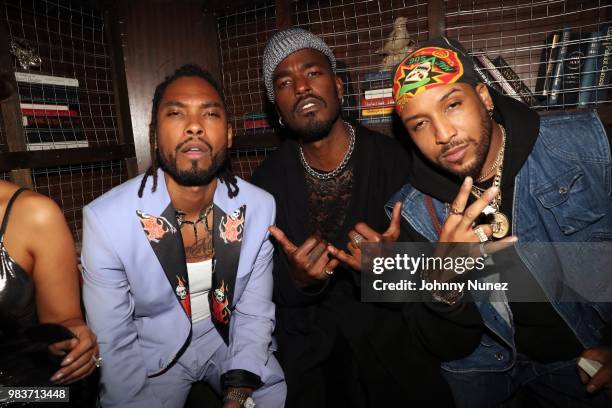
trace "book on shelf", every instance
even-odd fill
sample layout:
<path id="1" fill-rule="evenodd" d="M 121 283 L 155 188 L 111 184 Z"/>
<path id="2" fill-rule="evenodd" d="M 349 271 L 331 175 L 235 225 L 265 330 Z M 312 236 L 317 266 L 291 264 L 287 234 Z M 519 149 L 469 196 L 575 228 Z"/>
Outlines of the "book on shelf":
<path id="1" fill-rule="evenodd" d="M 19 103 L 22 110 L 41 110 L 64 111 L 68 111 L 69 109 L 69 105 L 43 104 L 23 103 Z"/>
<path id="2" fill-rule="evenodd" d="M 571 34 L 571 28 L 565 28 L 562 33 L 558 53 L 555 60 L 555 66 L 551 80 L 551 87 L 548 94 L 548 105 L 554 105 L 560 102 L 560 95 L 563 88 L 563 71 L 565 63 L 565 59 L 568 51 L 568 45 Z"/>
<path id="3" fill-rule="evenodd" d="M 508 81 L 510 85 L 523 101 L 531 106 L 536 106 L 539 102 L 526 84 L 521 79 L 501 55 L 492 60 L 492 61 L 504 78 Z"/>
<path id="4" fill-rule="evenodd" d="M 607 98 L 608 92 L 608 88 L 611 82 L 612 70 L 612 24 L 610 24 L 605 26 L 602 32 L 601 41 L 599 49 L 599 56 L 596 62 L 596 91 L 594 94 L 593 102 L 600 102 L 608 100 Z"/>
<path id="5" fill-rule="evenodd" d="M 570 31 L 570 34 L 565 55 L 562 61 L 558 61 L 557 64 L 563 64 L 561 72 L 561 87 L 557 95 L 557 99 L 555 103 L 561 103 L 564 105 L 576 105 L 579 100 L 579 93 L 581 86 L 581 81 L 585 68 L 586 59 L 592 38 L 590 32 L 576 32 Z"/>
<path id="6" fill-rule="evenodd" d="M 369 72 L 364 75 L 364 79 L 361 83 L 361 87 L 362 91 L 381 89 L 388 88 L 392 87 L 392 71 L 376 71 L 374 72 Z"/>
<path id="7" fill-rule="evenodd" d="M 367 99 L 371 99 L 384 98 L 392 97 L 392 88 L 390 87 L 388 88 L 384 88 L 373 90 L 368 90 L 364 92 L 364 94 L 363 98 Z"/>
<path id="8" fill-rule="evenodd" d="M 386 124 L 392 121 L 395 104 L 392 95 L 392 71 L 379 71 L 377 72 L 369 72 L 364 75 L 364 79 L 361 84 L 361 88 L 363 92 L 361 96 L 359 109 L 360 117 L 359 121 L 363 124 Z"/>
<path id="9" fill-rule="evenodd" d="M 22 115 L 31 116 L 78 116 L 78 111 L 71 109 L 67 110 L 49 109 L 26 109 L 22 108 L 21 111 Z"/>
<path id="10" fill-rule="evenodd" d="M 86 140 L 85 133 L 83 128 L 76 128 L 72 129 L 48 127 L 44 129 L 39 128 L 29 129 L 25 129 L 26 139 L 26 143 L 38 143 L 43 142 L 47 143 L 56 142 L 63 142 L 82 141 Z"/>
<path id="11" fill-rule="evenodd" d="M 50 86 L 35 84 L 23 83 L 19 85 L 19 93 L 20 101 L 24 103 L 37 103 L 54 104 L 75 105 L 79 105 L 78 92 L 78 88 L 72 87 Z"/>
<path id="12" fill-rule="evenodd" d="M 591 102 L 595 95 L 595 91 L 597 68 L 597 58 L 598 58 L 601 41 L 602 32 L 592 32 L 585 60 L 582 74 L 580 81 L 580 86 L 578 98 L 578 102 L 579 106 L 584 106 Z"/>
<path id="13" fill-rule="evenodd" d="M 369 72 L 364 74 L 364 82 L 373 81 L 390 81 L 392 77 L 393 72 L 389 70 L 385 70 L 387 71 L 377 71 Z"/>
<path id="14" fill-rule="evenodd" d="M 28 151 L 57 149 L 78 148 L 88 147 L 89 145 L 83 129 L 79 127 L 75 127 L 70 129 L 54 127 L 43 128 L 25 128 L 26 142 L 26 148 Z"/>
<path id="15" fill-rule="evenodd" d="M 387 124 L 392 122 L 393 120 L 393 115 L 387 115 L 383 116 L 366 116 L 360 119 L 360 123 L 365 125 L 372 124 Z"/>
<path id="16" fill-rule="evenodd" d="M 90 147 L 87 140 L 78 140 L 76 141 L 69 141 L 47 142 L 34 142 L 26 144 L 26 150 L 29 151 L 52 150 L 59 149 L 84 148 Z"/>
<path id="17" fill-rule="evenodd" d="M 56 76 L 49 75 L 39 74 L 28 72 L 15 72 L 15 77 L 17 82 L 21 82 L 33 84 L 50 85 L 61 86 L 74 87 L 78 87 L 80 82 L 75 78 L 71 78 Z"/>
<path id="18" fill-rule="evenodd" d="M 551 88 L 551 84 L 557 56 L 559 49 L 559 44 L 561 37 L 561 32 L 555 32 L 547 35 L 546 43 L 541 55 L 538 70 L 538 75 L 535 88 L 536 94 L 543 100 L 546 98 Z"/>
<path id="19" fill-rule="evenodd" d="M 40 128 L 51 127 L 65 128 L 67 129 L 78 128 L 82 126 L 80 117 L 72 116 L 31 116 L 24 115 L 22 118 L 22 123 L 24 127 Z"/>
<path id="20" fill-rule="evenodd" d="M 243 125 L 245 129 L 256 129 L 269 128 L 270 126 L 269 121 L 266 119 L 249 119 L 243 121 Z"/>
<path id="21" fill-rule="evenodd" d="M 248 130 L 269 128 L 270 126 L 268 118 L 266 113 L 262 112 L 248 112 L 242 115 L 243 123 L 243 127 Z"/>
<path id="22" fill-rule="evenodd" d="M 508 80 L 504 77 L 489 57 L 480 50 L 478 54 L 474 55 L 474 57 L 479 63 L 483 68 L 484 72 L 492 78 L 494 82 L 498 84 L 502 90 L 506 95 L 518 100 L 522 102 L 523 100 L 510 84 Z"/>
<path id="23" fill-rule="evenodd" d="M 394 107 L 379 107 L 377 108 L 370 108 L 362 109 L 361 111 L 361 115 L 364 116 L 389 116 L 393 115 Z"/>
<path id="24" fill-rule="evenodd" d="M 483 83 L 499 92 L 502 92 L 501 87 L 495 82 L 493 82 L 477 59 L 473 58 L 474 65 L 475 71 L 478 76 Z"/>
<path id="25" fill-rule="evenodd" d="M 394 101 L 392 97 L 384 97 L 380 98 L 366 99 L 364 96 L 361 100 L 361 107 L 363 108 L 382 107 L 394 106 Z"/>

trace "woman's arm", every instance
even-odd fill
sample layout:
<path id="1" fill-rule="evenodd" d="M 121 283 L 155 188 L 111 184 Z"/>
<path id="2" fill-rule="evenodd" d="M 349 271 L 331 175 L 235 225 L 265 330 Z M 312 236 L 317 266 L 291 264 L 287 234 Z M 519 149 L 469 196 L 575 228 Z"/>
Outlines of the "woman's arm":
<path id="1" fill-rule="evenodd" d="M 80 304 L 80 290 L 74 241 L 60 208 L 50 198 L 31 192 L 24 192 L 15 204 L 11 216 L 11 225 L 18 230 L 11 234 L 24 244 L 26 249 L 24 267 L 31 272 L 34 281 L 38 318 L 41 323 L 55 323 L 66 326 L 77 338 L 53 344 L 49 349 L 56 354 L 66 354 L 61 367 L 51 379 L 63 383 L 74 382 L 90 374 L 95 368 L 95 359 L 99 355 L 95 336 L 84 322 Z"/>

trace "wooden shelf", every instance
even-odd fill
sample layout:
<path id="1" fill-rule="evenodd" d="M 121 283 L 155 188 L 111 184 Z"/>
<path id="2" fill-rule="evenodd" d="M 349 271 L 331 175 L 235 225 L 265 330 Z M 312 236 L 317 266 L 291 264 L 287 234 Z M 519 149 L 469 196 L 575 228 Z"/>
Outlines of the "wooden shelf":
<path id="1" fill-rule="evenodd" d="M 0 153 L 0 171 L 8 171 L 18 169 L 31 169 L 58 166 L 66 166 L 75 164 L 126 159 L 134 156 L 134 145 L 117 145 L 115 146 L 100 148 L 83 148 L 61 149 L 33 151 L 4 152 Z"/>
<path id="2" fill-rule="evenodd" d="M 232 150 L 243 150 L 259 148 L 274 147 L 278 146 L 282 142 L 280 138 L 273 129 L 266 129 L 266 130 L 242 134 L 234 138 L 233 143 Z"/>

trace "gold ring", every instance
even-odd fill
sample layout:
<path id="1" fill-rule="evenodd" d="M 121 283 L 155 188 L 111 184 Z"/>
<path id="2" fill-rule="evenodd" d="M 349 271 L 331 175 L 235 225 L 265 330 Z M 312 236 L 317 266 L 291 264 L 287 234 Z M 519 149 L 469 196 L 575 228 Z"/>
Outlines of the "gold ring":
<path id="1" fill-rule="evenodd" d="M 450 206 L 450 213 L 453 215 L 459 215 L 463 216 L 464 212 L 463 211 L 459 211 L 455 206 Z"/>
<path id="2" fill-rule="evenodd" d="M 488 238 L 481 227 L 477 227 L 473 229 L 473 230 L 475 234 L 478 238 L 481 244 L 482 243 L 488 241 Z"/>

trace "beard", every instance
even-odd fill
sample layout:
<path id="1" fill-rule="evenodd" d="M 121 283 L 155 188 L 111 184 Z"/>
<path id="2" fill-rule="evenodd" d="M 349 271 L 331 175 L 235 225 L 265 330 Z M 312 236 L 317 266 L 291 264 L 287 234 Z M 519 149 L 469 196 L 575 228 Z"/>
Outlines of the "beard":
<path id="1" fill-rule="evenodd" d="M 488 116 L 481 119 L 480 143 L 476 147 L 475 157 L 472 163 L 459 171 L 452 171 L 452 173 L 462 179 L 469 176 L 476 180 L 480 174 L 489 152 L 492 133 L 492 124 Z M 443 152 L 447 151 L 457 145 L 462 144 L 462 142 L 454 143 L 448 145 Z M 444 170 L 450 171 L 448 168 Z"/>
<path id="2" fill-rule="evenodd" d="M 330 132 L 334 124 L 340 116 L 340 105 L 336 104 L 335 110 L 332 114 L 329 119 L 316 120 L 314 113 L 309 115 L 307 124 L 303 128 L 298 128 L 287 122 L 287 127 L 304 143 L 310 143 L 318 141 L 326 137 Z"/>
<path id="3" fill-rule="evenodd" d="M 224 149 L 212 156 L 211 165 L 207 168 L 203 169 L 199 167 L 197 160 L 191 160 L 191 169 L 185 170 L 179 169 L 177 164 L 176 153 L 165 155 L 158 148 L 157 153 L 157 160 L 161 169 L 168 174 L 181 186 L 190 187 L 206 185 L 210 183 L 219 172 L 221 168 L 225 165 L 227 158 L 227 150 Z M 211 153 L 213 147 L 209 146 Z"/>

